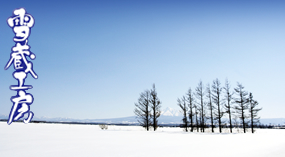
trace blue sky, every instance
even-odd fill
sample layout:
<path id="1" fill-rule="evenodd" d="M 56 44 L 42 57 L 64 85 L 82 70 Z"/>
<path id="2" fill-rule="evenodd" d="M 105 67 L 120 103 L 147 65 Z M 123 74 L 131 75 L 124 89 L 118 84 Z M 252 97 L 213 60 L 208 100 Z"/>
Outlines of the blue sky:
<path id="1" fill-rule="evenodd" d="M 133 116 L 134 104 L 138 98 L 140 92 L 151 88 L 152 84 L 156 84 L 158 95 L 162 102 L 162 108 L 170 107 L 178 109 L 176 100 L 187 92 L 190 86 L 193 90 L 201 79 L 205 85 L 218 77 L 223 85 L 227 77 L 231 83 L 232 88 L 236 87 L 237 82 L 242 83 L 247 91 L 252 92 L 254 97 L 263 109 L 260 113 L 261 118 L 284 118 L 285 108 L 284 102 L 285 58 L 285 3 L 280 1 L 178 1 L 82 1 L 9 1 L 1 2 L 0 27 L 1 32 L 0 45 L 0 64 L 3 68 L 0 72 L 0 114 L 8 115 L 12 105 L 10 97 L 16 95 L 15 91 L 10 91 L 9 86 L 17 84 L 17 80 L 12 77 L 13 67 L 5 71 L 4 67 L 9 59 L 14 36 L 12 29 L 8 26 L 6 20 L 12 13 L 14 9 L 22 7 L 35 18 L 35 24 L 31 31 L 29 39 L 30 50 L 38 56 L 33 62 L 34 69 L 40 78 L 36 80 L 29 76 L 26 80 L 26 85 L 33 85 L 33 89 L 28 91 L 36 98 L 30 109 L 38 116 L 84 118 L 107 118 Z"/>

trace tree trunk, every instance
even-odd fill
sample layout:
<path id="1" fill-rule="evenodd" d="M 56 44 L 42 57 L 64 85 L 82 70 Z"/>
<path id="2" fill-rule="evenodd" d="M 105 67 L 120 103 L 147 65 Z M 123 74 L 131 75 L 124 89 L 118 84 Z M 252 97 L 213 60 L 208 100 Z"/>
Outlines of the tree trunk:
<path id="1" fill-rule="evenodd" d="M 245 121 L 244 118 L 245 120 L 244 114 L 244 110 L 242 106 L 242 120 L 244 133 L 246 133 L 245 122 Z"/>
<path id="2" fill-rule="evenodd" d="M 219 95 L 218 97 L 218 114 L 219 118 L 218 116 L 219 120 L 219 132 L 222 133 L 221 126 L 221 115 L 220 110 L 219 99 Z"/>
<path id="3" fill-rule="evenodd" d="M 213 134 L 214 132 L 214 127 L 213 116 L 212 107 L 212 103 L 211 105 L 211 126 Z M 211 102 L 210 101 L 210 103 L 211 103 Z"/>
<path id="4" fill-rule="evenodd" d="M 231 111 L 229 109 L 229 117 L 230 127 L 230 131 L 232 134 L 232 128 L 231 115 Z"/>
<path id="5" fill-rule="evenodd" d="M 253 112 L 251 107 L 251 127 L 252 133 L 254 133 L 253 124 Z"/>

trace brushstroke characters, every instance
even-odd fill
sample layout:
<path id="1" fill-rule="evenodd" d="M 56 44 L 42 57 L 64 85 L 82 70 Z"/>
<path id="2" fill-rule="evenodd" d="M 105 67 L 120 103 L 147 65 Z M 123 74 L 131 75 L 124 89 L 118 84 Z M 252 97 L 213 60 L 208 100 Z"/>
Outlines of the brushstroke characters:
<path id="1" fill-rule="evenodd" d="M 30 111 L 30 103 L 31 105 L 33 101 L 33 97 L 31 94 L 27 93 L 23 90 L 19 90 L 18 93 L 18 95 L 11 98 L 12 103 L 13 101 L 13 106 L 10 113 L 9 118 L 7 123 L 10 125 L 13 121 L 17 121 L 18 120 L 24 116 L 24 114 L 28 113 L 28 116 L 25 120 L 24 118 L 24 123 L 29 123 L 33 116 L 34 115 L 32 111 Z"/>
<path id="2" fill-rule="evenodd" d="M 7 21 L 8 25 L 12 28 L 15 35 L 13 39 L 15 43 L 15 47 L 12 47 L 12 51 L 10 55 L 10 58 L 5 67 L 6 71 L 13 63 L 15 71 L 13 73 L 13 77 L 18 81 L 18 85 L 11 85 L 10 88 L 12 90 L 16 90 L 18 93 L 18 95 L 11 98 L 12 103 L 13 101 L 13 106 L 10 113 L 8 124 L 11 124 L 14 120 L 16 121 L 23 117 L 25 113 L 29 113 L 27 119 L 23 122 L 28 123 L 34 115 L 30 110 L 29 104 L 30 106 L 33 101 L 33 96 L 30 94 L 26 94 L 25 90 L 34 88 L 30 85 L 24 85 L 26 77 L 29 73 L 33 78 L 37 79 L 38 77 L 33 68 L 33 63 L 28 59 L 33 60 L 36 58 L 35 54 L 30 51 L 30 47 L 28 44 L 28 39 L 31 33 L 31 29 L 34 25 L 35 22 L 33 17 L 29 14 L 28 14 L 24 8 L 14 9 L 13 16 L 9 17 Z"/>

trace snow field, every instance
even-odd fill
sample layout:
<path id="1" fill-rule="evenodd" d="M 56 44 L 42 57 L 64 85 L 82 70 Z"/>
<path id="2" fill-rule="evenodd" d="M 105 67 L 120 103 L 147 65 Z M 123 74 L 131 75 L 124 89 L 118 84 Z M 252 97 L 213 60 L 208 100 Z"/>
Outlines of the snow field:
<path id="1" fill-rule="evenodd" d="M 198 156 L 217 156 L 221 157 L 228 156 L 247 157 L 245 156 L 256 157 L 265 157 L 269 156 L 280 157 L 285 156 L 285 130 L 275 130 L 271 129 L 259 130 L 254 134 L 248 133 L 236 133 L 232 134 L 226 133 L 184 133 L 181 128 L 160 128 L 155 132 L 152 131 L 148 132 L 141 127 L 137 126 L 108 126 L 108 130 L 101 130 L 98 125 L 79 125 L 57 124 L 38 124 L 32 123 L 28 124 L 18 123 L 13 123 L 9 126 L 4 122 L 0 122 L 0 156 L 6 157 L 23 156 L 37 157 L 78 156 L 94 156 L 103 157 L 107 156 L 114 157 L 134 157 L 139 156 L 162 157 L 167 156 L 171 157 Z"/>

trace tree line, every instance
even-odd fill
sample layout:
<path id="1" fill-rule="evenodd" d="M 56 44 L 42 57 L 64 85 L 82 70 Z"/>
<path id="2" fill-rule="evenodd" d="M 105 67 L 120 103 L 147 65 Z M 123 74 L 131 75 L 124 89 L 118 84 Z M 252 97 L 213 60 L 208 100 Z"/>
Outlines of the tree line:
<path id="1" fill-rule="evenodd" d="M 218 127 L 221 134 L 222 128 L 229 127 L 231 133 L 234 126 L 240 126 L 243 128 L 243 132 L 246 133 L 248 127 L 250 127 L 253 134 L 255 132 L 254 128 L 259 122 L 258 112 L 262 109 L 257 107 L 259 103 L 253 99 L 253 95 L 244 90 L 244 86 L 239 82 L 233 91 L 227 78 L 223 87 L 219 79 L 214 79 L 211 85 L 209 83 L 205 88 L 202 81 L 200 80 L 194 92 L 190 87 L 185 95 L 177 99 L 177 104 L 183 113 L 182 126 L 186 132 L 190 131 L 205 132 L 205 128 L 209 127 L 214 134 L 214 128 Z M 134 112 L 137 117 L 139 124 L 144 127 L 149 131 L 151 127 L 156 131 L 158 124 L 158 119 L 161 113 L 161 102 L 158 98 L 154 83 L 152 89 L 141 92 L 137 103 L 135 103 L 135 108 Z M 240 122 L 236 121 L 239 117 Z"/>
<path id="2" fill-rule="evenodd" d="M 240 124 L 235 120 L 234 124 L 235 126 L 239 125 L 243 128 L 243 132 L 246 133 L 248 127 L 250 127 L 253 134 L 255 132 L 254 128 L 259 122 L 260 117 L 258 117 L 258 112 L 263 108 L 257 108 L 258 102 L 253 99 L 253 94 L 248 92 L 244 90 L 244 86 L 239 82 L 232 92 L 229 81 L 226 79 L 224 87 L 218 79 L 214 79 L 211 85 L 209 83 L 205 88 L 201 80 L 198 84 L 194 92 L 190 87 L 185 96 L 177 99 L 177 104 L 181 109 L 183 114 L 183 118 L 182 120 L 183 124 L 182 126 L 187 133 L 189 127 L 192 133 L 194 129 L 198 132 L 205 132 L 205 127 L 210 126 L 212 132 L 214 132 L 214 128 L 218 127 L 220 133 L 222 132 L 222 128 L 229 127 L 231 134 L 233 127 L 233 116 L 240 118 Z M 222 119 L 225 117 L 227 120 Z"/>

